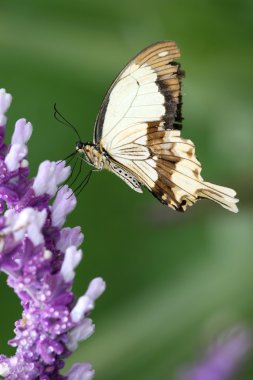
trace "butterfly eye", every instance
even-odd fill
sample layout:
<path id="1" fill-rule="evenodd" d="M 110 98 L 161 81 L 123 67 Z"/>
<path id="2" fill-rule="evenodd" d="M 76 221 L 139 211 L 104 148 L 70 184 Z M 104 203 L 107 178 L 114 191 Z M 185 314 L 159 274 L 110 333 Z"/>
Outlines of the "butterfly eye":
<path id="1" fill-rule="evenodd" d="M 76 144 L 76 149 L 78 150 L 82 150 L 83 149 L 83 145 L 85 145 L 80 141 L 79 140 Z"/>

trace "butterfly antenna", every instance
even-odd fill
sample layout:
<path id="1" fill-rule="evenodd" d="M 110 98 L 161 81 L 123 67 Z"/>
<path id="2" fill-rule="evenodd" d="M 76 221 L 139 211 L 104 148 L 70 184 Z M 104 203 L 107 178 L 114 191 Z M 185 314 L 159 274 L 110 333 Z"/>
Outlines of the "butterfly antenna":
<path id="1" fill-rule="evenodd" d="M 75 126 L 70 123 L 58 110 L 56 106 L 56 103 L 54 103 L 54 116 L 57 121 L 66 126 L 73 129 L 77 136 L 79 140 L 80 142 L 81 140 L 81 138 Z"/>

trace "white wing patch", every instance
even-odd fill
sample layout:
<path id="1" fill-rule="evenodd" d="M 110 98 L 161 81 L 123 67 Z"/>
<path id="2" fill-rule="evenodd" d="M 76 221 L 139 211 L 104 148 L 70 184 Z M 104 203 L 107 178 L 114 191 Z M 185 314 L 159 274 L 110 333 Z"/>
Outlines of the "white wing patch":
<path id="1" fill-rule="evenodd" d="M 149 158 L 150 154 L 150 153 L 147 147 L 139 145 L 132 143 L 129 144 L 127 144 L 120 147 L 115 146 L 113 150 L 110 151 L 110 155 L 118 161 L 120 161 L 121 158 L 131 160 L 145 160 Z"/>
<path id="2" fill-rule="evenodd" d="M 105 119 L 104 118 L 103 136 L 105 136 L 113 129 L 118 125 L 121 120 L 125 117 L 133 102 L 138 92 L 139 87 L 135 79 L 129 76 L 128 76 L 123 79 L 117 83 L 110 95 L 109 102 L 106 112 Z"/>
<path id="3" fill-rule="evenodd" d="M 161 120 L 164 115 L 166 110 L 164 105 L 165 99 L 158 86 L 155 82 L 157 78 L 157 75 L 153 69 L 145 64 L 143 68 L 133 63 L 132 63 L 119 79 L 115 86 L 110 93 L 109 100 L 104 120 L 102 137 L 101 142 L 104 147 L 108 146 L 109 142 L 111 149 L 115 143 L 111 142 L 119 133 L 138 123 L 140 125 L 141 122 Z"/>
<path id="4" fill-rule="evenodd" d="M 164 51 L 159 53 L 158 54 L 159 57 L 163 57 L 168 55 L 168 51 Z"/>

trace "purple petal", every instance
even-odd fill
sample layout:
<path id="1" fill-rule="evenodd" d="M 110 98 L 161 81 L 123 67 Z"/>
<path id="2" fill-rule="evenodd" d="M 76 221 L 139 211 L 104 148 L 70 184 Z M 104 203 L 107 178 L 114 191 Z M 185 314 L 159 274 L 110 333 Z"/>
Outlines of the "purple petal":
<path id="1" fill-rule="evenodd" d="M 60 233 L 60 237 L 57 243 L 57 249 L 62 250 L 60 251 L 65 252 L 67 248 L 73 245 L 77 247 L 80 246 L 83 240 L 83 235 L 81 232 L 81 231 L 80 227 L 71 228 L 67 227 L 68 228 L 63 228 Z"/>
<path id="2" fill-rule="evenodd" d="M 66 185 L 61 188 L 57 194 L 57 195 L 52 207 L 52 224 L 55 226 L 60 227 L 65 223 L 66 217 L 75 207 L 76 205 L 76 199 L 71 189 L 69 189 L 67 185 Z"/>
<path id="3" fill-rule="evenodd" d="M 105 291 L 106 285 L 103 279 L 99 277 L 94 279 L 90 282 L 87 292 L 86 293 L 86 294 L 93 302 Z"/>
<path id="4" fill-rule="evenodd" d="M 36 350 L 37 352 L 47 364 L 53 364 L 55 360 L 55 355 L 61 355 L 64 349 L 63 345 L 55 340 L 53 340 L 47 337 L 40 339 L 37 345 L 37 349 Z"/>
<path id="5" fill-rule="evenodd" d="M 26 121 L 26 119 L 22 118 L 17 121 L 15 125 L 15 129 L 13 134 L 12 137 L 11 144 L 19 144 L 23 145 L 27 143 L 31 136 L 32 132 L 32 127 L 31 123 Z"/>
<path id="6" fill-rule="evenodd" d="M 16 214 L 13 210 L 7 210 L 5 213 L 6 223 L 6 227 L 2 231 L 3 235 L 12 234 L 16 242 L 20 241 L 24 237 L 25 233 L 30 239 L 33 243 L 35 245 L 41 244 L 44 240 L 41 230 L 45 222 L 47 214 L 45 210 L 37 211 L 31 208 L 24 208 L 21 212 Z"/>
<path id="7" fill-rule="evenodd" d="M 57 184 L 59 184 L 63 182 L 68 178 L 70 174 L 71 168 L 70 166 L 65 166 L 65 161 L 58 161 L 56 164 L 56 172 L 55 172 Z"/>
<path id="8" fill-rule="evenodd" d="M 67 375 L 67 380 L 90 380 L 94 377 L 95 373 L 95 372 L 92 368 L 92 366 L 88 363 L 78 363 L 74 364 L 66 375 Z"/>
<path id="9" fill-rule="evenodd" d="M 77 349 L 78 345 L 79 342 L 84 340 L 91 336 L 93 333 L 95 329 L 95 327 L 91 319 L 87 318 L 86 318 L 76 327 L 72 329 L 68 335 L 68 339 L 67 346 L 70 351 L 73 352 Z"/>
<path id="10" fill-rule="evenodd" d="M 29 212 L 28 217 L 30 222 L 27 229 L 27 235 L 33 243 L 35 246 L 42 243 L 44 240 L 43 234 L 41 232 L 43 226 L 45 222 L 47 215 L 46 210 L 39 211 L 35 211 L 34 209 L 31 209 L 32 211 Z M 24 209 L 25 212 L 29 209 Z"/>
<path id="11" fill-rule="evenodd" d="M 79 263 L 82 257 L 82 252 L 81 250 L 77 250 L 75 246 L 74 246 L 67 248 L 65 255 L 63 263 L 61 269 L 61 273 L 63 277 L 65 282 L 69 282 L 72 281 L 75 275 L 74 269 Z"/>
<path id="12" fill-rule="evenodd" d="M 36 176 L 33 184 L 33 188 L 36 195 L 39 196 L 46 193 L 50 195 L 54 195 L 57 190 L 57 187 L 54 179 L 56 162 L 45 161 L 40 164 L 37 176 Z"/>
<path id="13" fill-rule="evenodd" d="M 15 221 L 12 227 L 12 231 L 14 235 L 18 240 L 19 235 L 24 228 L 26 231 L 27 235 L 33 243 L 35 245 L 41 244 L 44 240 L 41 230 L 45 222 L 46 218 L 46 213 L 45 209 L 40 212 L 35 210 L 31 208 L 24 208 L 20 213 L 15 215 Z"/>
<path id="14" fill-rule="evenodd" d="M 10 105 L 12 100 L 12 96 L 8 93 L 7 94 L 5 89 L 0 89 L 0 126 L 4 126 L 6 123 L 6 119 L 5 114 L 7 111 Z"/>
<path id="15" fill-rule="evenodd" d="M 3 377 L 7 377 L 5 376 L 9 375 L 10 371 L 10 369 L 7 363 L 6 362 L 2 362 L 1 364 L 0 362 L 0 376 Z"/>
<path id="16" fill-rule="evenodd" d="M 10 150 L 6 156 L 5 161 L 5 163 L 9 171 L 13 171 L 17 170 L 20 166 L 20 164 L 23 159 L 27 154 L 27 148 L 25 145 L 15 144 L 11 146 Z"/>
<path id="17" fill-rule="evenodd" d="M 91 311 L 94 307 L 94 303 L 97 298 L 102 294 L 105 289 L 105 283 L 102 278 L 96 278 L 91 281 L 91 282 L 86 293 L 81 297 L 78 300 L 71 312 L 71 316 L 72 320 L 76 323 L 79 323 L 83 318 L 85 314 Z"/>
<path id="18" fill-rule="evenodd" d="M 43 194 L 48 194 L 52 196 L 56 194 L 58 184 L 59 184 L 67 178 L 70 172 L 70 167 L 64 167 L 65 163 L 56 164 L 55 162 L 45 161 L 40 164 L 38 172 L 33 184 L 33 188 L 36 195 L 39 196 Z"/>

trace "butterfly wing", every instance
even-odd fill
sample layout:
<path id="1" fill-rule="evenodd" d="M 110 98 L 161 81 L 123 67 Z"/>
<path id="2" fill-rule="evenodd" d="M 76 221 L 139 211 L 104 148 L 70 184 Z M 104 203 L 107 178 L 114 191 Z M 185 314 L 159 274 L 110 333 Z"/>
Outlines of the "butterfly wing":
<path id="1" fill-rule="evenodd" d="M 177 210 L 184 210 L 201 198 L 208 198 L 235 212 L 236 208 L 233 190 L 210 184 L 204 182 L 200 174 L 201 166 L 195 155 L 195 148 L 192 142 L 181 137 L 181 84 L 182 72 L 179 64 L 173 61 L 181 56 L 175 42 L 168 41 L 152 45 L 141 52 L 123 69 L 107 93 L 98 116 L 93 141 L 109 154 L 107 168 L 113 172 L 111 163 L 115 163 L 139 182 L 144 185 L 163 203 Z"/>
<path id="2" fill-rule="evenodd" d="M 147 125 L 147 131 L 144 138 L 143 136 L 138 138 L 131 144 L 122 145 L 118 151 L 113 157 L 141 183 L 145 185 L 160 202 L 178 211 L 185 211 L 187 207 L 193 205 L 199 198 L 207 198 L 234 212 L 238 211 L 235 203 L 239 200 L 235 199 L 235 190 L 205 182 L 201 176 L 201 164 L 197 159 L 195 153 L 195 146 L 191 140 L 183 139 L 180 135 L 180 131 L 174 130 L 162 130 L 158 127 Z"/>
<path id="3" fill-rule="evenodd" d="M 105 97 L 96 121 L 94 136 L 94 142 L 99 143 L 103 138 L 103 143 L 110 141 L 123 129 L 127 129 L 136 123 L 159 120 L 164 122 L 165 128 L 174 129 L 181 129 L 181 101 L 180 84 L 183 73 L 179 64 L 173 61 L 181 56 L 178 49 L 174 41 L 167 41 L 154 44 L 145 49 L 136 56 L 122 71 L 113 83 Z"/>

